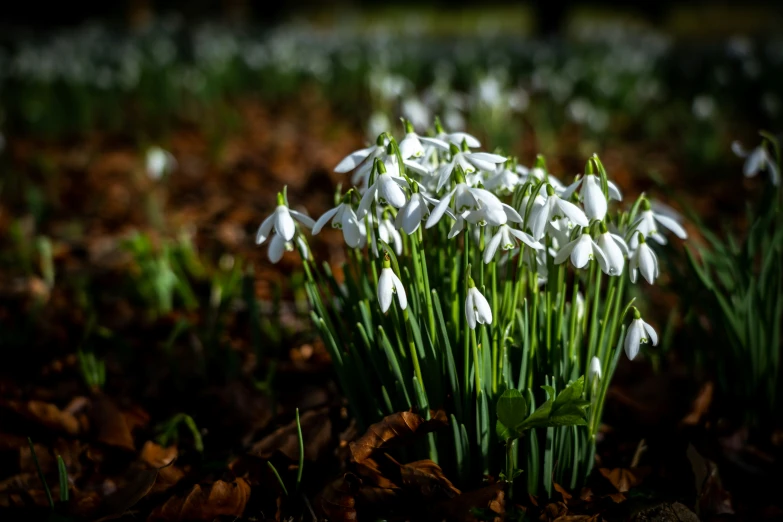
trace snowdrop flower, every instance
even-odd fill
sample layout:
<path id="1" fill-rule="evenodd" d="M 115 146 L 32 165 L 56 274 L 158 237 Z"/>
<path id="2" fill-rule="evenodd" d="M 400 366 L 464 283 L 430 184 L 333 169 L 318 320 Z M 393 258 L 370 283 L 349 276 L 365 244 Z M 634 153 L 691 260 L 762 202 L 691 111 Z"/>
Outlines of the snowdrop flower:
<path id="1" fill-rule="evenodd" d="M 388 211 L 383 212 L 378 221 L 378 232 L 380 239 L 389 245 L 394 247 L 394 251 L 398 256 L 402 255 L 402 237 L 392 222 L 388 217 Z"/>
<path id="2" fill-rule="evenodd" d="M 484 261 L 486 265 L 492 260 L 499 246 L 506 251 L 514 249 L 517 245 L 518 241 L 523 243 L 531 248 L 538 250 L 543 249 L 543 245 L 524 232 L 512 228 L 507 225 L 501 225 L 486 245 L 484 253 Z"/>
<path id="3" fill-rule="evenodd" d="M 380 204 L 384 205 L 388 204 L 396 208 L 400 208 L 405 205 L 407 200 L 402 188 L 409 188 L 408 183 L 404 178 L 387 173 L 386 168 L 382 162 L 376 159 L 377 171 L 377 176 L 374 183 L 367 190 L 363 196 L 358 209 L 357 214 L 361 219 L 367 214 L 373 201 L 377 198 Z"/>
<path id="4" fill-rule="evenodd" d="M 640 271 L 645 280 L 650 284 L 653 284 L 655 280 L 659 275 L 659 269 L 657 256 L 651 248 L 647 245 L 643 236 L 638 233 L 638 246 L 632 253 L 629 261 L 630 275 L 631 282 L 635 284 L 637 277 L 637 272 Z"/>
<path id="5" fill-rule="evenodd" d="M 662 245 L 667 243 L 666 238 L 658 230 L 657 224 L 661 225 L 672 232 L 681 239 L 687 239 L 687 234 L 683 227 L 674 219 L 665 215 L 652 211 L 649 201 L 644 199 L 641 205 L 642 211 L 640 215 L 630 227 L 632 235 L 629 244 L 631 248 L 635 249 L 638 245 L 638 236 L 637 232 L 642 234 L 645 237 L 650 237 L 658 243 Z"/>
<path id="6" fill-rule="evenodd" d="M 597 356 L 593 356 L 590 362 L 587 374 L 587 381 L 588 385 L 592 385 L 593 379 L 601 380 L 602 376 L 602 372 L 601 363 Z"/>
<path id="7" fill-rule="evenodd" d="M 388 256 L 383 260 L 383 268 L 379 277 L 377 290 L 378 292 L 378 297 L 382 312 L 385 313 L 389 310 L 394 296 L 396 293 L 399 305 L 402 310 L 407 309 L 407 299 L 405 291 L 401 281 L 391 268 Z"/>
<path id="8" fill-rule="evenodd" d="M 436 225 L 447 211 L 450 203 L 454 202 L 455 214 L 460 215 L 469 210 L 483 209 L 482 216 L 489 223 L 495 226 L 505 224 L 508 219 L 505 207 L 495 195 L 485 189 L 473 188 L 464 183 L 458 183 L 456 187 L 446 194 L 434 207 L 424 227 L 430 228 Z"/>
<path id="9" fill-rule="evenodd" d="M 771 181 L 774 186 L 778 186 L 780 182 L 780 175 L 778 165 L 767 149 L 765 142 L 748 153 L 737 140 L 732 143 L 732 151 L 738 156 L 746 159 L 743 169 L 744 177 L 755 177 L 761 170 L 769 172 Z"/>
<path id="10" fill-rule="evenodd" d="M 277 207 L 273 213 L 262 222 L 257 232 L 256 239 L 256 244 L 261 244 L 265 242 L 273 228 L 278 235 L 286 242 L 290 242 L 293 238 L 296 230 L 294 219 L 306 227 L 310 229 L 314 228 L 315 223 L 311 218 L 297 211 L 288 208 L 282 193 L 278 193 L 277 200 Z"/>
<path id="11" fill-rule="evenodd" d="M 395 221 L 395 225 L 398 229 L 402 229 L 408 235 L 413 234 L 419 227 L 424 219 L 429 217 L 430 213 L 428 205 L 435 205 L 437 201 L 419 192 L 417 184 L 415 182 L 412 187 L 413 191 L 411 197 L 408 201 L 398 212 Z"/>
<path id="12" fill-rule="evenodd" d="M 547 223 L 559 216 L 563 215 L 571 220 L 576 224 L 583 227 L 587 227 L 589 223 L 583 211 L 573 204 L 559 197 L 551 185 L 547 185 L 547 197 L 542 205 L 534 208 L 531 212 L 530 221 L 530 227 L 536 240 L 543 238 Z"/>
<path id="13" fill-rule="evenodd" d="M 275 232 L 270 242 L 268 250 L 268 259 L 274 264 L 278 263 L 282 258 L 285 251 L 294 251 L 294 245 L 291 241 L 287 241 L 279 234 Z M 300 235 L 296 235 L 295 241 L 301 256 L 304 260 L 309 257 L 309 251 L 306 242 Z"/>
<path id="14" fill-rule="evenodd" d="M 578 187 L 580 189 L 579 193 L 580 199 L 583 202 L 586 216 L 591 220 L 597 219 L 602 221 L 606 215 L 608 208 L 608 203 L 601 186 L 601 181 L 599 177 L 594 174 L 587 174 L 565 189 L 562 194 L 562 198 L 569 198 Z M 609 194 L 611 199 L 621 200 L 621 194 L 615 185 L 611 183 L 609 190 Z"/>
<path id="15" fill-rule="evenodd" d="M 381 133 L 376 140 L 375 145 L 352 152 L 342 160 L 338 164 L 333 170 L 338 173 L 347 173 L 355 169 L 357 169 L 352 178 L 352 182 L 356 185 L 364 184 L 369 177 L 374 163 L 374 159 L 382 156 L 386 151 L 386 145 L 388 142 L 388 138 L 385 133 Z"/>
<path id="16" fill-rule="evenodd" d="M 468 324 L 471 329 L 475 329 L 478 324 L 492 324 L 492 311 L 487 300 L 476 287 L 474 282 L 470 276 L 468 278 L 468 291 L 465 303 L 465 311 Z"/>
<path id="17" fill-rule="evenodd" d="M 350 248 L 358 248 L 362 242 L 364 224 L 359 220 L 350 203 L 350 192 L 338 206 L 327 211 L 316 221 L 312 229 L 314 235 L 318 234 L 330 220 L 333 228 L 341 229 L 346 243 Z"/>
<path id="18" fill-rule="evenodd" d="M 604 271 L 609 275 L 620 275 L 623 270 L 626 256 L 630 253 L 627 244 L 619 235 L 613 234 L 608 231 L 604 223 L 601 223 L 601 233 L 598 237 L 596 242 L 599 248 L 603 251 L 606 256 L 607 262 L 607 270 Z"/>
<path id="19" fill-rule="evenodd" d="M 406 130 L 406 134 L 399 144 L 399 150 L 404 161 L 410 158 L 422 158 L 425 154 L 425 148 L 419 135 L 415 132 L 412 124 L 407 119 L 404 123 Z M 445 142 L 436 138 L 429 138 L 425 141 L 428 145 L 446 152 L 449 150 L 449 145 Z"/>
<path id="20" fill-rule="evenodd" d="M 584 230 L 580 237 L 574 240 L 562 247 L 555 257 L 554 262 L 560 264 L 570 257 L 572 264 L 577 268 L 583 268 L 588 263 L 590 259 L 596 259 L 603 272 L 608 273 L 608 263 L 605 254 L 591 237 L 587 230 Z"/>
<path id="21" fill-rule="evenodd" d="M 633 360 L 637 355 L 640 349 L 640 345 L 651 340 L 653 346 L 657 346 L 658 340 L 656 332 L 649 324 L 642 320 L 639 311 L 633 306 L 634 314 L 634 318 L 627 330 L 624 345 L 625 352 L 629 360 Z"/>
<path id="22" fill-rule="evenodd" d="M 165 174 L 170 173 L 176 168 L 177 162 L 173 155 L 167 151 L 159 147 L 155 146 L 147 150 L 146 155 L 146 170 L 149 177 L 154 180 L 160 180 Z"/>
<path id="23" fill-rule="evenodd" d="M 511 193 L 520 182 L 521 177 L 518 173 L 505 166 L 498 166 L 498 168 L 494 174 L 488 178 L 484 184 L 485 188 L 498 194 L 499 195 L 507 195 Z"/>
<path id="24" fill-rule="evenodd" d="M 440 190 L 449 180 L 458 165 L 461 168 L 464 174 L 472 174 L 480 170 L 488 172 L 494 172 L 497 164 L 505 163 L 506 159 L 505 157 L 495 154 L 480 152 L 461 151 L 457 146 L 452 144 L 450 149 L 452 154 L 451 160 L 447 163 L 441 166 L 436 173 L 438 180 L 437 190 Z"/>

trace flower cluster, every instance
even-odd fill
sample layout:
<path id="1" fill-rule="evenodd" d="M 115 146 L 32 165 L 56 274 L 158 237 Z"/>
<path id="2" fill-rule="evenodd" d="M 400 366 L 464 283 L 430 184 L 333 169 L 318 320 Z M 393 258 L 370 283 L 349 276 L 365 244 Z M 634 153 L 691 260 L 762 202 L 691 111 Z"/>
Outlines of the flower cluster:
<path id="1" fill-rule="evenodd" d="M 588 455 L 598 429 L 605 391 L 622 349 L 633 360 L 644 343 L 658 344 L 656 332 L 626 300 L 626 282 L 654 283 L 660 274 L 655 247 L 667 243 L 666 232 L 686 239 L 683 225 L 641 195 L 628 210 L 616 209 L 623 196 L 595 154 L 587 161 L 584 172 L 566 184 L 553 176 L 540 155 L 531 167 L 496 152 L 482 151 L 478 138 L 463 132 L 447 132 L 437 119 L 428 135 L 418 134 L 411 123 L 403 119 L 404 133 L 399 140 L 383 131 L 371 146 L 349 153 L 334 170 L 351 176 L 354 187 L 335 196 L 335 205 L 315 221 L 289 208 L 284 194 L 279 196 L 277 209 L 259 228 L 257 239 L 261 244 L 273 233 L 268 256 L 274 263 L 297 244 L 304 263 L 314 320 L 330 351 L 344 390 L 356 417 L 368 422 L 400 409 L 444 407 L 453 412 L 455 426 L 471 426 L 480 419 L 477 436 L 455 432 L 454 445 L 481 448 L 481 460 L 472 465 L 484 472 L 493 467 L 488 401 L 496 401 L 506 389 L 526 390 L 531 404 L 547 399 L 538 395 L 542 386 L 561 390 L 581 376 L 587 379 L 592 411 L 587 427 L 578 432 L 558 428 L 557 447 L 585 449 L 577 454 Z M 327 266 L 321 272 L 311 260 L 303 229 L 319 234 L 328 224 L 341 231 L 348 250 L 340 282 Z M 586 476 L 592 461 L 563 453 L 558 459 L 573 459 L 574 472 L 568 480 Z M 357 378 L 350 368 L 361 373 L 371 367 L 374 379 Z M 431 459 L 441 450 L 432 438 L 428 443 Z M 550 484 L 532 475 L 527 484 Z M 464 461 L 457 471 L 463 478 L 468 465 Z M 633 319 L 625 327 L 623 318 L 633 310 Z M 553 476 L 545 468 L 540 476 Z"/>

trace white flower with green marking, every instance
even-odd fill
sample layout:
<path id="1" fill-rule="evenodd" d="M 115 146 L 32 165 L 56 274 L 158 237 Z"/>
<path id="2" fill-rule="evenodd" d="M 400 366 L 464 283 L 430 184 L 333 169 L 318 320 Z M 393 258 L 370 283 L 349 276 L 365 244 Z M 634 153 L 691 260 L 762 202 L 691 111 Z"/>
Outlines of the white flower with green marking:
<path id="1" fill-rule="evenodd" d="M 312 229 L 316 223 L 310 217 L 297 211 L 293 210 L 288 207 L 282 194 L 278 194 L 277 201 L 277 206 L 274 212 L 263 221 L 258 230 L 256 236 L 256 244 L 263 244 L 269 236 L 273 229 L 285 242 L 290 242 L 293 238 L 296 231 L 296 227 L 295 220 L 307 228 Z"/>
<path id="2" fill-rule="evenodd" d="M 392 269 L 388 257 L 386 257 L 383 263 L 383 267 L 379 277 L 377 290 L 379 303 L 383 314 L 387 312 L 391 306 L 394 296 L 396 295 L 401 310 L 407 309 L 407 298 L 403 284 L 399 278 Z"/>
<path id="3" fill-rule="evenodd" d="M 468 283 L 468 290 L 465 305 L 465 312 L 468 325 L 471 329 L 475 329 L 478 324 L 491 324 L 493 319 L 491 308 L 487 300 L 483 295 L 476 287 L 474 281 L 469 276 Z"/>
<path id="4" fill-rule="evenodd" d="M 632 360 L 637 356 L 641 346 L 641 344 L 645 344 L 651 341 L 653 346 L 656 346 L 658 342 L 658 337 L 655 331 L 649 324 L 642 320 L 639 311 L 633 306 L 634 318 L 627 330 L 624 345 L 625 352 L 628 358 Z"/>

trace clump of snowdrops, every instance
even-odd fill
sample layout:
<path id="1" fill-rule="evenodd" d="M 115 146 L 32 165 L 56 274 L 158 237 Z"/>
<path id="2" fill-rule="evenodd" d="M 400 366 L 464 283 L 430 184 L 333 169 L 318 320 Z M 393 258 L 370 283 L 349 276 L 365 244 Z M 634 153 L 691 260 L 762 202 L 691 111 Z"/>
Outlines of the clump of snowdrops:
<path id="1" fill-rule="evenodd" d="M 431 434 L 420 449 L 466 487 L 489 475 L 504 477 L 512 485 L 524 482 L 530 494 L 550 493 L 553 481 L 576 488 L 590 473 L 606 390 L 622 351 L 632 360 L 645 343 L 657 344 L 657 334 L 626 298 L 627 283 L 653 284 L 660 274 L 654 244 L 665 242 L 665 231 L 685 238 L 685 231 L 673 220 L 655 213 L 642 196 L 627 210 L 615 208 L 622 197 L 596 154 L 587 160 L 584 173 L 567 186 L 550 174 L 542 156 L 529 168 L 506 156 L 479 151 L 480 141 L 465 132 L 448 133 L 437 121 L 429 136 L 418 135 L 405 120 L 405 133 L 399 141 L 386 131 L 371 146 L 351 153 L 335 167 L 337 172 L 349 174 L 354 187 L 335 195 L 334 206 L 316 221 L 290 207 L 285 192 L 278 195 L 278 207 L 258 229 L 257 243 L 269 242 L 269 258 L 276 263 L 286 250 L 299 250 L 306 272 L 313 319 L 332 357 L 339 382 L 358 423 L 365 427 L 394 412 L 415 409 L 426 417 L 432 409 L 446 409 L 452 431 Z M 304 231 L 317 234 L 329 226 L 341 230 L 346 246 L 346 261 L 337 272 L 312 260 Z"/>
<path id="2" fill-rule="evenodd" d="M 737 408 L 752 427 L 778 427 L 783 421 L 780 408 L 783 403 L 781 395 L 781 331 L 783 327 L 783 186 L 780 179 L 781 158 L 778 140 L 772 135 L 762 131 L 762 144 L 748 152 L 736 141 L 732 148 L 737 155 L 745 158 L 743 174 L 750 178 L 762 173 L 771 185 L 758 200 L 747 206 L 748 229 L 744 238 L 739 239 L 729 230 L 721 237 L 702 226 L 700 231 L 707 241 L 707 246 L 698 249 L 698 257 L 688 251 L 692 267 L 707 294 L 705 299 L 698 295 L 700 307 L 704 309 L 720 340 L 714 344 L 717 384 L 725 397 L 734 399 Z"/>

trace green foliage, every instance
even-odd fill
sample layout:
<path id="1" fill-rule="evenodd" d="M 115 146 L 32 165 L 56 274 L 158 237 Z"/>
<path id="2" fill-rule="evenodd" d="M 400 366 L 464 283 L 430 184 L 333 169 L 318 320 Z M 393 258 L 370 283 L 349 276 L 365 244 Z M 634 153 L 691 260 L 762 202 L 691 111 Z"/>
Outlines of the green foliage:
<path id="1" fill-rule="evenodd" d="M 505 391 L 498 400 L 497 409 L 498 420 L 496 428 L 496 432 L 499 440 L 509 441 L 523 436 L 525 431 L 537 428 L 578 425 L 588 425 L 586 410 L 590 405 L 590 401 L 582 399 L 584 388 L 584 376 L 567 386 L 563 391 L 556 395 L 554 389 L 548 385 L 543 387 L 548 395 L 548 399 L 528 416 L 529 407 L 523 395 L 517 389 L 510 389 Z"/>

